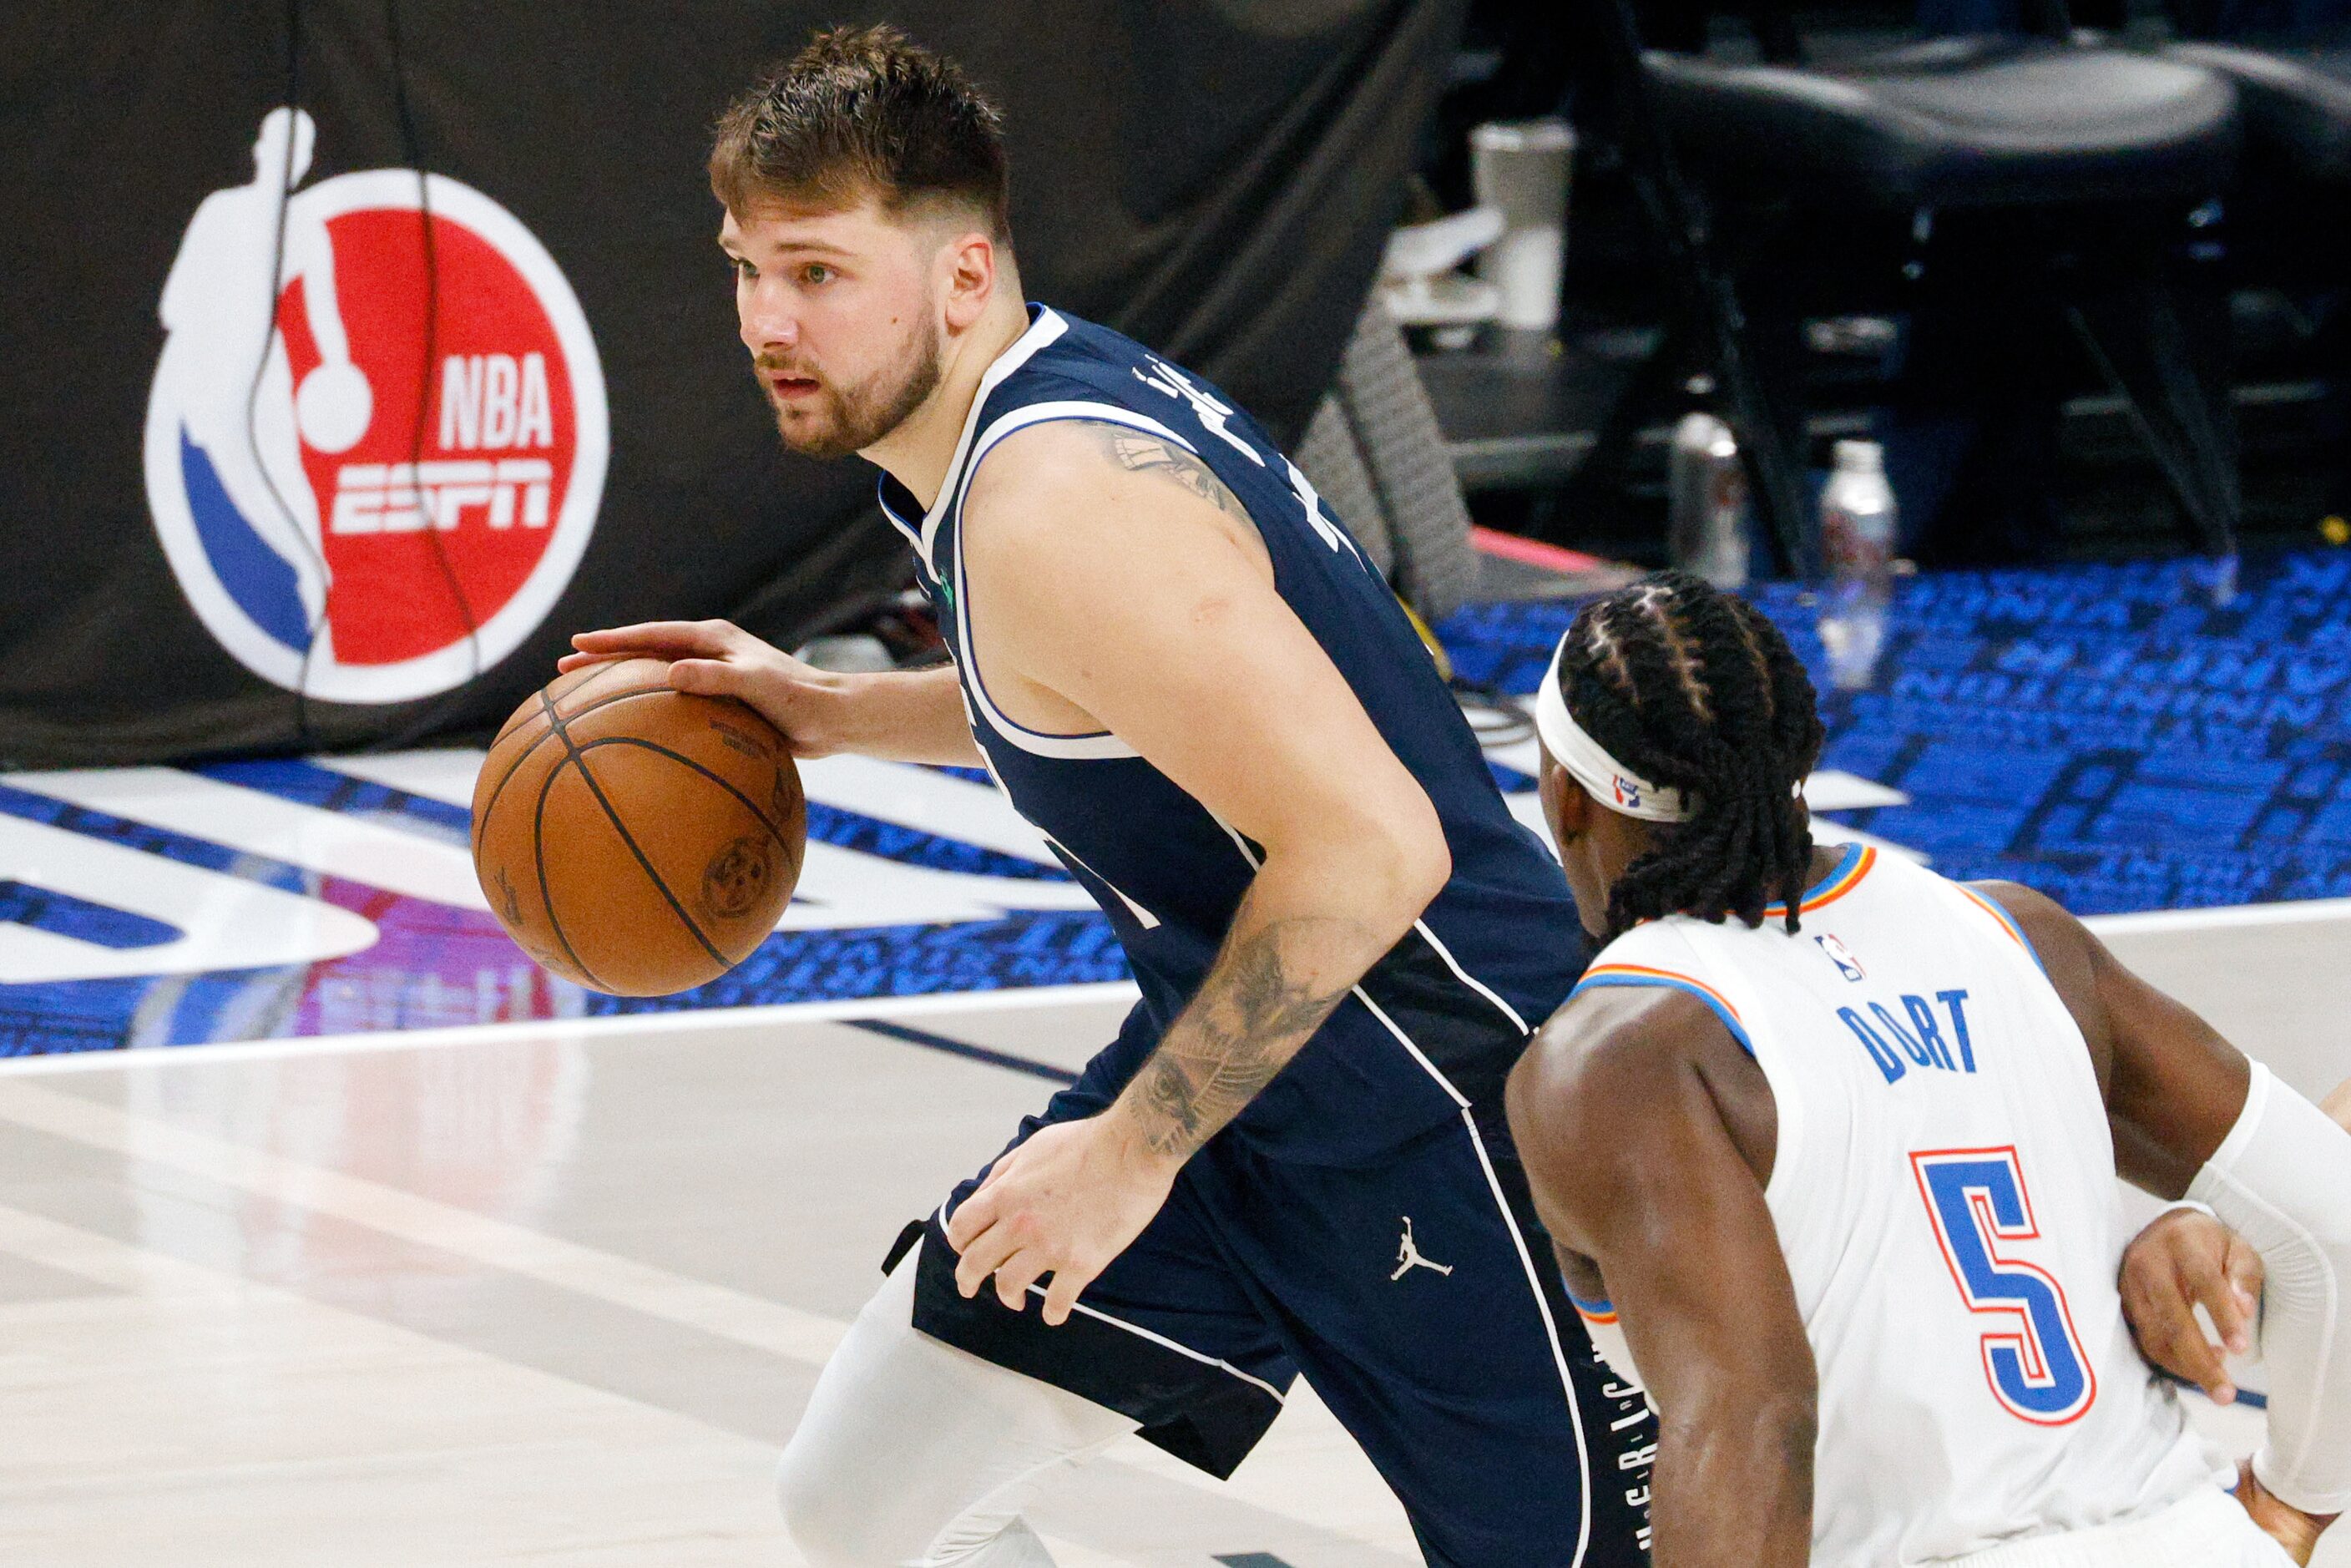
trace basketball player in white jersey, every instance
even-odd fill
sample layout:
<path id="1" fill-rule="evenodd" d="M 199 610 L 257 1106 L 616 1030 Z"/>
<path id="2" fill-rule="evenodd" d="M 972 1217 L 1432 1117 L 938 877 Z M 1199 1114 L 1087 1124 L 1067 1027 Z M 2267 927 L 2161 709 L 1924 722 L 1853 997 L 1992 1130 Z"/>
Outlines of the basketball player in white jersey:
<path id="1" fill-rule="evenodd" d="M 1873 850 L 1813 847 L 1799 790 L 1823 740 L 1812 688 L 1778 632 L 1755 611 L 1689 577 L 1667 573 L 1588 606 L 1567 635 L 1539 699 L 1543 800 L 1584 925 L 1607 945 L 1512 1075 L 1507 1106 L 1539 1207 L 1603 1354 L 1647 1388 L 1662 1420 L 1651 1504 L 1656 1568 L 1968 1563 L 1972 1568 L 2250 1568 L 2290 1560 L 2248 1511 L 2303 1548 L 2351 1496 L 2351 1134 L 2120 965 L 2082 925 L 2044 896 L 2010 883 L 1963 886 Z M 2231 1500 L 2175 1399 L 2136 1353 L 2116 1284 L 2124 1245 L 2116 1173 L 2162 1197 L 2200 1199 L 2258 1250 L 2267 1270 L 2259 1336 L 2273 1381 L 2266 1441 Z"/>

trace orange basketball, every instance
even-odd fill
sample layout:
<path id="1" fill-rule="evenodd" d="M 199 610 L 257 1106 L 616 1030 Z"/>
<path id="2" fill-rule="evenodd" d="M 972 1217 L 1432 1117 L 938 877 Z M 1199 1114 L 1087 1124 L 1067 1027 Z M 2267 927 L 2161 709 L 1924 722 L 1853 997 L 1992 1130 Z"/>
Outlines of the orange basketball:
<path id="1" fill-rule="evenodd" d="M 664 662 L 631 658 L 564 674 L 526 701 L 497 734 L 477 780 L 473 803 L 473 853 L 481 887 L 506 930 L 549 971 L 598 991 L 628 996 L 667 995 L 711 981 L 747 956 L 775 926 L 798 881 L 806 846 L 806 799 L 783 737 L 765 717 L 739 702 L 672 691 Z"/>

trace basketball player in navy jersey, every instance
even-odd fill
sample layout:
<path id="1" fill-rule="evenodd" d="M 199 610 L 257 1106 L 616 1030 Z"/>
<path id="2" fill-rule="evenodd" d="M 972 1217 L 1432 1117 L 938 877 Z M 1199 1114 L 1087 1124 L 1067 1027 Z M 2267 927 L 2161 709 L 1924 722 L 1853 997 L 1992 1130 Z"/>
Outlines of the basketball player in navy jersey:
<path id="1" fill-rule="evenodd" d="M 1510 816 L 1454 701 L 1391 592 L 1267 434 L 1213 387 L 1113 332 L 1023 301 L 1008 233 L 1005 160 L 995 111 L 953 65 L 882 28 L 826 34 L 726 111 L 711 162 L 744 340 L 791 449 L 871 460 L 955 659 L 951 669 L 852 677 L 810 670 L 725 622 L 659 623 L 582 635 L 566 665 L 636 653 L 671 659 L 674 686 L 751 701 L 811 757 L 843 751 L 925 764 L 984 765 L 1108 915 L 1143 994 L 1117 1039 L 889 1256 L 886 1280 L 823 1374 L 782 1462 L 781 1498 L 795 1541 L 820 1565 L 1050 1563 L 1021 1509 L 1071 1464 L 1134 1431 L 1218 1476 L 1249 1452 L 1302 1371 L 1402 1498 L 1430 1563 L 1510 1568 L 1641 1563 L 1652 1418 L 1596 1360 L 1560 1289 L 1500 1116 L 1500 1088 L 1529 1027 L 1564 999 L 1579 968 L 1573 901 L 1550 853 Z"/>
<path id="2" fill-rule="evenodd" d="M 844 750 L 926 764 L 985 765 L 1111 918 L 1144 995 L 1121 1032 L 982 1175 L 946 1196 L 826 1368 L 782 1464 L 782 1499 L 795 1541 L 817 1564 L 1048 1564 L 1019 1510 L 1070 1463 L 1132 1431 L 1220 1476 L 1247 1454 L 1302 1370 L 1404 1500 L 1430 1563 L 1538 1568 L 1639 1563 L 1648 1417 L 1593 1360 L 1545 1256 L 1500 1120 L 1499 1088 L 1529 1027 L 1564 999 L 1579 965 L 1574 945 L 1526 943 L 1527 930 L 1573 931 L 1573 904 L 1546 850 L 1510 815 L 1456 703 L 1385 583 L 1262 429 L 1213 387 L 1112 331 L 1023 301 L 1006 224 L 1006 172 L 996 113 L 954 66 L 882 28 L 824 35 L 722 117 L 711 165 L 744 337 L 790 448 L 872 460 L 955 660 L 939 671 L 852 677 L 812 672 L 728 626 L 628 628 L 579 638 L 581 657 L 638 651 L 674 659 L 674 685 L 753 701 L 810 757 Z"/>

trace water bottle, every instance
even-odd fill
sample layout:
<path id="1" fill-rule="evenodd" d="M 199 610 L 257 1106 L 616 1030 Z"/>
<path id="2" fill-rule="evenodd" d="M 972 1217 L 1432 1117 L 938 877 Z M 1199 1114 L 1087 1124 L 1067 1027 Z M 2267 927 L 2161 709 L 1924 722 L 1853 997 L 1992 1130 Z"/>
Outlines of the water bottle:
<path id="1" fill-rule="evenodd" d="M 1822 550 L 1828 580 L 1821 598 L 1818 630 L 1826 651 L 1833 685 L 1840 690 L 1858 690 L 1870 685 L 1884 643 L 1891 595 L 1896 523 L 1895 501 L 1884 473 L 1882 447 L 1871 441 L 1839 441 L 1834 447 L 1835 468 L 1822 497 Z"/>
<path id="2" fill-rule="evenodd" d="M 1745 480 L 1735 436 L 1727 423 L 1708 413 L 1695 412 L 1686 415 L 1675 430 L 1668 458 L 1669 555 L 1675 565 L 1725 591 L 1744 588 L 1750 570 Z"/>

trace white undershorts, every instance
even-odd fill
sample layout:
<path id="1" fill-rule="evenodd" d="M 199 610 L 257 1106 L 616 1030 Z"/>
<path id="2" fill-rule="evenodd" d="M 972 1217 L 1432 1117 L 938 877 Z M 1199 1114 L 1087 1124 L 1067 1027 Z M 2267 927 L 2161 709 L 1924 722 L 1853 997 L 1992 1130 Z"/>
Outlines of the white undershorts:
<path id="1" fill-rule="evenodd" d="M 2290 1555 L 2255 1525 L 2231 1494 L 2215 1488 L 2199 1490 L 2158 1515 L 2095 1529 L 2036 1537 L 1956 1558 L 1940 1560 L 1936 1568 L 2293 1568 Z"/>

